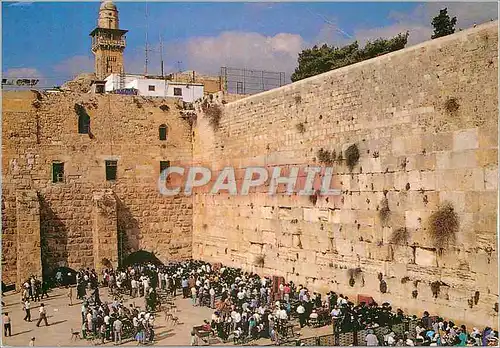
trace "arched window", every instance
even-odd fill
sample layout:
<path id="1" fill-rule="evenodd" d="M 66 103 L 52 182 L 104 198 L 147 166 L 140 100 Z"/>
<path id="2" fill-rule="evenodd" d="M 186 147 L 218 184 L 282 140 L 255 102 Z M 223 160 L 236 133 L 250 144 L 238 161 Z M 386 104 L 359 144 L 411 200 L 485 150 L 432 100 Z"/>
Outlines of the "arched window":
<path id="1" fill-rule="evenodd" d="M 89 115 L 85 113 L 86 114 L 80 114 L 78 118 L 78 133 L 81 134 L 89 134 L 90 130 L 90 117 Z"/>
<path id="2" fill-rule="evenodd" d="M 167 140 L 167 133 L 168 129 L 167 125 L 163 124 L 159 126 L 159 139 L 162 140 Z"/>

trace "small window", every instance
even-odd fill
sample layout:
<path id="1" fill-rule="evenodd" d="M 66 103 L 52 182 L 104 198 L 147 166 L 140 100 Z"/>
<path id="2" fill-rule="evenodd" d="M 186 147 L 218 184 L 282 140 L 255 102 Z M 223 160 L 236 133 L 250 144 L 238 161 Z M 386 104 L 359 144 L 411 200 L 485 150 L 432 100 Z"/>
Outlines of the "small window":
<path id="1" fill-rule="evenodd" d="M 153 85 L 149 85 L 148 88 L 149 91 L 155 91 L 155 86 Z"/>
<path id="2" fill-rule="evenodd" d="M 53 183 L 65 182 L 64 181 L 64 163 L 56 162 L 55 161 L 52 165 L 52 179 Z"/>
<path id="3" fill-rule="evenodd" d="M 160 161 L 160 173 L 161 173 L 170 166 L 170 162 L 168 161 Z"/>
<path id="4" fill-rule="evenodd" d="M 86 113 L 84 114 L 80 114 L 78 120 L 78 133 L 81 134 L 89 134 L 90 128 L 90 117 Z"/>
<path id="5" fill-rule="evenodd" d="M 162 140 L 167 140 L 167 126 L 165 124 L 161 124 L 159 128 L 159 139 Z"/>
<path id="6" fill-rule="evenodd" d="M 182 89 L 180 88 L 174 88 L 174 96 L 182 96 Z"/>
<path id="7" fill-rule="evenodd" d="M 107 160 L 105 161 L 106 167 L 106 179 L 107 181 L 116 180 L 117 174 L 117 161 L 115 160 Z"/>

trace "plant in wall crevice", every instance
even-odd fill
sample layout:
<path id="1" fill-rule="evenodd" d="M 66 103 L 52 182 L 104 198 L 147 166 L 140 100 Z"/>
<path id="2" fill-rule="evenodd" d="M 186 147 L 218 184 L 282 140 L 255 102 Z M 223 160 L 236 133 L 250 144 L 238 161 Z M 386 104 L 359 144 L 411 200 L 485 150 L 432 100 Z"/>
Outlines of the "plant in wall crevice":
<path id="1" fill-rule="evenodd" d="M 449 202 L 443 202 L 439 207 L 437 211 L 430 216 L 428 222 L 428 231 L 439 254 L 441 254 L 446 247 L 451 243 L 454 242 L 459 229 L 459 216 L 454 210 L 453 205 Z"/>
<path id="2" fill-rule="evenodd" d="M 352 171 L 355 165 L 358 163 L 360 156 L 359 150 L 356 144 L 352 144 L 345 150 L 346 163 L 350 171 Z"/>
<path id="3" fill-rule="evenodd" d="M 391 212 L 389 208 L 388 199 L 385 197 L 381 200 L 380 205 L 379 211 L 378 213 L 383 227 L 386 227 Z"/>
<path id="4" fill-rule="evenodd" d="M 390 243 L 396 245 L 407 245 L 408 243 L 409 237 L 409 233 L 406 227 L 400 227 L 393 231 L 390 238 Z"/>

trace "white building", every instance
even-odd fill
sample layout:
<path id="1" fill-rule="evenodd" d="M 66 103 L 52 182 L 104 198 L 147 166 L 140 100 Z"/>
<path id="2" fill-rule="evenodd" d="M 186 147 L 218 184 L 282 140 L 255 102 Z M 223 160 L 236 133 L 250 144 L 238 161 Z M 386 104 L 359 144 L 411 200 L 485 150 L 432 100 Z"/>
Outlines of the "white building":
<path id="1" fill-rule="evenodd" d="M 133 89 L 137 90 L 137 94 L 142 96 L 157 97 L 176 97 L 181 99 L 186 102 L 192 102 L 203 97 L 204 95 L 204 85 L 199 83 L 193 83 L 175 82 L 160 78 L 145 77 L 140 75 L 125 74 L 124 76 L 120 76 L 120 74 L 110 74 L 105 80 L 105 92 L 111 92 L 122 89 Z"/>

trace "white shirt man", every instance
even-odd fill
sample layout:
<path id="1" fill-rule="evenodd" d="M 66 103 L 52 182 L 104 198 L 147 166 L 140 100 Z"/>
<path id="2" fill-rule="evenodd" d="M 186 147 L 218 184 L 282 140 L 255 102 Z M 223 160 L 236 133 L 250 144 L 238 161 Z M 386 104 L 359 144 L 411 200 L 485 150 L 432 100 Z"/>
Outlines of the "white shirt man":
<path id="1" fill-rule="evenodd" d="M 318 319 L 318 313 L 314 310 L 313 310 L 309 317 L 311 319 Z"/>
<path id="2" fill-rule="evenodd" d="M 235 312 L 235 316 L 233 318 L 235 323 L 238 324 L 241 322 L 241 314 L 239 312 Z"/>
<path id="3" fill-rule="evenodd" d="M 237 295 L 237 296 L 239 300 L 243 300 L 245 297 L 245 293 L 241 290 L 240 290 Z"/>
<path id="4" fill-rule="evenodd" d="M 42 314 L 46 314 L 46 310 L 44 306 L 40 306 L 39 308 L 39 312 L 42 316 Z"/>
<path id="5" fill-rule="evenodd" d="M 297 308 L 296 310 L 298 314 L 303 314 L 305 313 L 305 309 L 302 305 L 301 303 Z"/>
<path id="6" fill-rule="evenodd" d="M 158 281 L 160 289 L 163 289 L 163 284 L 164 276 L 162 272 L 159 272 L 158 275 Z"/>
<path id="7" fill-rule="evenodd" d="M 337 305 L 340 306 L 341 306 L 343 301 L 343 297 L 341 296 L 339 296 L 337 300 Z"/>
<path id="8" fill-rule="evenodd" d="M 280 311 L 279 309 L 279 319 L 286 320 L 288 319 L 288 316 L 285 309 L 281 309 Z"/>
<path id="9" fill-rule="evenodd" d="M 330 315 L 331 313 L 332 318 L 336 318 L 335 319 L 339 317 L 340 315 L 340 309 L 339 309 L 336 307 L 331 311 Z"/>

